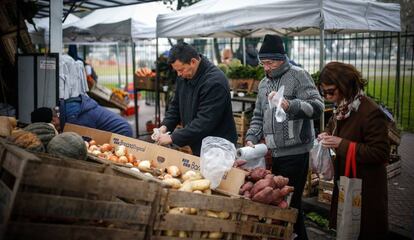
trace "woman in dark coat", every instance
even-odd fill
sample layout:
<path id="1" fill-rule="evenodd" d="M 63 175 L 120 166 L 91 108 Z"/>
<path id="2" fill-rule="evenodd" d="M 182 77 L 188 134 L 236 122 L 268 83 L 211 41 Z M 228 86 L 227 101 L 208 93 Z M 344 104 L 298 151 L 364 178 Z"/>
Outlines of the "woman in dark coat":
<path id="1" fill-rule="evenodd" d="M 323 146 L 333 148 L 336 152 L 336 157 L 334 161 L 335 173 L 335 185 L 332 200 L 330 226 L 336 228 L 338 199 L 338 179 L 344 175 L 346 154 L 350 142 L 357 142 L 356 153 L 357 177 L 362 179 L 361 225 L 359 239 L 386 239 L 388 231 L 388 210 L 386 165 L 389 159 L 389 149 L 387 122 L 385 115 L 374 101 L 365 95 L 363 90 L 366 82 L 361 78 L 361 74 L 352 65 L 336 62 L 331 62 L 325 66 L 320 75 L 321 91 L 326 100 L 335 103 L 336 107 L 325 131 L 319 135 L 318 139 L 322 141 Z"/>

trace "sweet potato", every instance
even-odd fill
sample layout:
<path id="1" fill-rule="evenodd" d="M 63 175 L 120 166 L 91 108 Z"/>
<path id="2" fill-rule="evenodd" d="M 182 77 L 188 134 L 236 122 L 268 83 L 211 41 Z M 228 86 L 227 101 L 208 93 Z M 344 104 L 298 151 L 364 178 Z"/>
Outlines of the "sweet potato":
<path id="1" fill-rule="evenodd" d="M 263 178 L 266 179 L 273 179 L 274 178 L 274 174 L 268 174 Z"/>
<path id="2" fill-rule="evenodd" d="M 243 195 L 244 197 L 250 199 L 251 197 L 251 193 L 249 191 L 245 191 Z"/>
<path id="3" fill-rule="evenodd" d="M 250 192 L 251 192 L 251 195 L 254 196 L 260 191 L 266 187 L 269 187 L 273 189 L 275 187 L 275 183 L 274 183 L 273 179 L 262 179 L 258 181 L 254 184 L 254 185 Z"/>
<path id="4" fill-rule="evenodd" d="M 253 187 L 254 186 L 253 182 L 247 181 L 249 182 L 244 183 L 241 187 L 239 191 L 239 194 L 243 195 L 245 193 L 243 192 L 250 191 Z"/>
<path id="5" fill-rule="evenodd" d="M 274 176 L 273 179 L 275 183 L 277 188 L 282 188 L 288 184 L 289 180 L 289 179 L 279 175 L 280 176 Z"/>
<path id="6" fill-rule="evenodd" d="M 282 196 L 287 196 L 289 193 L 294 191 L 294 187 L 290 186 L 286 186 L 288 185 L 284 186 L 285 187 L 281 188 L 280 193 Z"/>
<path id="7" fill-rule="evenodd" d="M 264 178 L 267 174 L 270 174 L 270 171 L 263 168 L 257 168 L 253 169 L 250 175 L 251 178 L 253 182 L 259 181 L 259 180 Z"/>
<path id="8" fill-rule="evenodd" d="M 283 208 L 288 208 L 288 203 L 284 200 L 282 200 L 278 205 L 278 207 Z"/>
<path id="9" fill-rule="evenodd" d="M 252 200 L 258 202 L 266 204 L 270 204 L 271 203 L 273 199 L 272 197 L 272 193 L 273 189 L 270 187 L 265 187 L 259 192 L 253 195 L 253 196 Z"/>
<path id="10" fill-rule="evenodd" d="M 236 159 L 233 165 L 233 167 L 240 167 L 248 162 L 246 160 L 238 159 L 237 161 Z"/>
<path id="11" fill-rule="evenodd" d="M 281 189 L 273 189 L 272 194 L 272 200 L 271 204 L 277 206 L 283 199 L 284 201 L 284 197 L 281 195 L 280 190 Z"/>

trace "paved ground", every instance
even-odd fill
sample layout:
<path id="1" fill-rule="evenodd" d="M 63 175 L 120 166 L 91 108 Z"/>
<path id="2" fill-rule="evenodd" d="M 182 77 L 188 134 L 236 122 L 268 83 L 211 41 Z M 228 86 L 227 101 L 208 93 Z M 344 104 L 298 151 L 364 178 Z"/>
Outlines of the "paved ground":
<path id="1" fill-rule="evenodd" d="M 402 165 L 401 174 L 391 179 L 388 184 L 389 198 L 389 217 L 390 229 L 392 233 L 391 239 L 414 239 L 414 134 L 404 133 L 402 136 L 401 144 L 398 151 L 401 156 Z M 139 114 L 139 131 L 141 135 L 146 132 L 145 123 L 149 120 L 155 121 L 154 120 L 155 111 L 153 102 L 148 100 L 146 105 L 145 100 L 143 99 L 138 102 L 140 107 Z M 306 221 L 309 239 L 311 240 L 322 239 L 335 239 L 333 231 L 327 231 L 322 229 L 315 224 L 309 221 Z M 326 216 L 329 210 L 329 206 L 322 204 L 318 204 L 315 198 L 311 199 L 307 199 L 305 204 L 312 210 Z M 128 120 L 135 130 L 134 122 L 135 120 L 134 116 L 129 116 Z M 161 111 L 162 117 L 163 119 L 164 109 L 162 106 Z M 140 138 L 144 138 L 147 136 L 143 136 Z"/>
<path id="2" fill-rule="evenodd" d="M 402 136 L 402 141 L 398 150 L 402 160 L 401 174 L 391 179 L 390 180 L 388 185 L 389 197 L 389 216 L 390 230 L 404 236 L 414 239 L 414 134 L 404 133 Z"/>

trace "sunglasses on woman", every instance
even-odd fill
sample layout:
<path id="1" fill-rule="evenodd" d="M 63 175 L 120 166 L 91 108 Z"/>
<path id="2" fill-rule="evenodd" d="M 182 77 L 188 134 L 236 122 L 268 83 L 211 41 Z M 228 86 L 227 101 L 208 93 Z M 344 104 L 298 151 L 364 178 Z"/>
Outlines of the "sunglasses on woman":
<path id="1" fill-rule="evenodd" d="M 329 96 L 333 96 L 334 95 L 336 90 L 337 90 L 336 86 L 335 88 L 326 89 L 320 88 L 320 94 L 324 96 L 331 95 Z"/>

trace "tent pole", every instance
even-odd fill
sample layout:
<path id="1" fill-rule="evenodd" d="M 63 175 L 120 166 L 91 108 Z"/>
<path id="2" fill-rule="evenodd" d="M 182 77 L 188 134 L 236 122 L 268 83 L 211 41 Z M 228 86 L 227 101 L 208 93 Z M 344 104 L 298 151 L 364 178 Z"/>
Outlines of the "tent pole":
<path id="1" fill-rule="evenodd" d="M 243 65 L 246 65 L 246 50 L 245 37 L 242 37 L 242 42 L 243 46 L 242 44 L 243 54 Z"/>
<path id="2" fill-rule="evenodd" d="M 117 41 L 116 46 L 116 52 L 117 58 L 116 56 L 117 61 L 118 75 L 118 88 L 121 88 L 121 76 L 120 71 L 119 56 L 120 53 L 119 48 L 119 44 Z"/>
<path id="3" fill-rule="evenodd" d="M 158 46 L 159 44 L 159 39 L 157 35 L 156 37 L 156 77 L 155 85 L 156 99 L 155 118 L 155 123 L 157 127 L 160 127 L 160 91 L 159 93 L 160 86 L 159 88 L 160 82 L 160 78 L 158 62 L 159 50 Z"/>
<path id="4" fill-rule="evenodd" d="M 324 42 L 325 38 L 324 33 L 324 29 L 323 24 L 321 24 L 320 31 L 320 53 L 319 68 L 320 72 L 324 66 L 325 62 L 324 61 L 324 55 L 325 51 L 324 46 Z M 323 112 L 320 119 L 320 131 L 321 133 L 324 129 L 325 125 L 325 113 Z"/>
<path id="5" fill-rule="evenodd" d="M 136 137 L 137 138 L 139 138 L 139 117 L 138 113 L 139 109 L 138 102 L 138 97 L 137 90 L 138 92 L 137 85 L 138 85 L 136 81 L 138 80 L 134 77 L 133 76 L 133 81 L 134 97 L 134 103 L 135 119 Z M 132 47 L 132 67 L 133 75 L 134 76 L 136 69 L 136 65 L 135 67 L 136 62 L 135 57 L 135 42 L 131 40 L 132 44 L 131 49 Z"/>
<path id="6" fill-rule="evenodd" d="M 128 92 L 129 88 L 128 73 L 128 44 L 129 43 L 125 42 L 125 88 Z"/>

